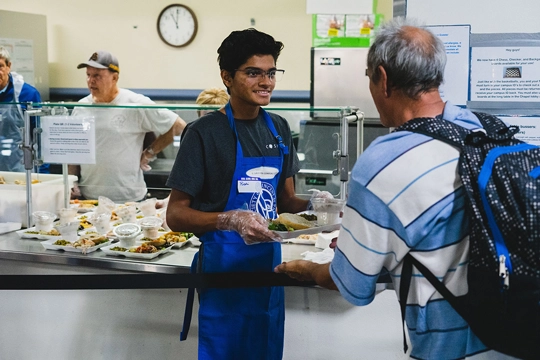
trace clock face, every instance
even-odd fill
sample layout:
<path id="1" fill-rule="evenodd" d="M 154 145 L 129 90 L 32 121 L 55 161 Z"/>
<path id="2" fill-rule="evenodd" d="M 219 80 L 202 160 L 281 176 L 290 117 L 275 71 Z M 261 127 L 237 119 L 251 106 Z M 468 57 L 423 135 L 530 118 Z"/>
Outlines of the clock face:
<path id="1" fill-rule="evenodd" d="M 195 15 L 191 9 L 184 5 L 174 4 L 166 7 L 160 14 L 158 18 L 157 28 L 161 39 L 170 46 L 179 47 L 185 46 L 192 42 L 196 35 L 197 31 L 197 20 Z"/>

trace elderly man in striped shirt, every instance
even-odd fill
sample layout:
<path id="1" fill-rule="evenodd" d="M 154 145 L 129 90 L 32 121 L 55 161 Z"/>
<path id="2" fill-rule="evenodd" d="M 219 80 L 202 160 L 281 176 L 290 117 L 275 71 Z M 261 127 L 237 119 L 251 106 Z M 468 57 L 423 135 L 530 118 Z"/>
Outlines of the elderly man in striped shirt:
<path id="1" fill-rule="evenodd" d="M 467 293 L 467 269 L 469 245 L 467 216 L 465 210 L 465 193 L 457 171 L 459 153 L 458 149 L 430 137 L 405 131 L 399 131 L 380 137 L 373 142 L 357 161 L 352 171 L 347 204 L 333 262 L 322 265 L 300 260 L 281 264 L 274 270 L 300 280 L 314 281 L 324 287 L 338 290 L 346 300 L 356 305 L 367 305 L 374 299 L 377 279 L 382 272 L 388 271 L 392 278 L 395 289 L 399 289 L 403 258 L 409 252 L 439 277 L 454 294 L 459 296 Z M 403 19 L 395 19 L 381 26 L 369 51 L 366 74 L 370 80 L 370 91 L 380 115 L 381 123 L 388 127 L 397 127 L 415 118 L 442 116 L 446 120 L 471 129 L 480 127 L 480 122 L 473 113 L 442 100 L 438 89 L 442 82 L 446 58 L 445 48 L 441 40 L 428 30 Z M 501 359 L 507 357 L 486 348 L 471 331 L 468 325 L 429 283 L 423 276 L 414 272 L 406 306 L 406 322 L 412 347 L 410 357 L 417 359 Z"/>

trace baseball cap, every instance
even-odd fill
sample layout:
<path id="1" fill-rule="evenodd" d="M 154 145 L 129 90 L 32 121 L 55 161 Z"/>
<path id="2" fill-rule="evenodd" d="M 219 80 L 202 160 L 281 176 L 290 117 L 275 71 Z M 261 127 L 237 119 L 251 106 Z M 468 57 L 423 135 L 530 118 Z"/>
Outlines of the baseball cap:
<path id="1" fill-rule="evenodd" d="M 110 53 L 106 51 L 97 51 L 92 54 L 88 61 L 81 63 L 77 66 L 77 69 L 88 67 L 88 66 L 101 69 L 108 69 L 119 73 L 119 64 L 117 59 Z"/>

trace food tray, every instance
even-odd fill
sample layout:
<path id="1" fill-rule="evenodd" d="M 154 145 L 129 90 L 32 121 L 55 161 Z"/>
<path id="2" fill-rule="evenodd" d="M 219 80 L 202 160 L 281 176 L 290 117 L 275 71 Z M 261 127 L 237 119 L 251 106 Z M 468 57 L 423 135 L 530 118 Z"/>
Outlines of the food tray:
<path id="1" fill-rule="evenodd" d="M 305 234 L 315 234 L 325 232 L 331 232 L 340 229 L 341 225 L 340 223 L 336 224 L 319 226 L 315 226 L 311 228 L 301 230 L 287 231 L 273 231 L 273 232 L 280 235 L 283 239 L 291 239 L 296 238 L 300 235 Z M 302 239 L 297 239 L 300 240 Z"/>
<path id="2" fill-rule="evenodd" d="M 173 248 L 180 248 L 184 247 L 189 244 L 194 244 L 192 245 L 196 246 L 200 245 L 199 239 L 194 235 L 190 237 L 185 241 L 179 242 L 172 242 L 172 241 L 169 243 L 173 244 Z M 171 231 L 167 231 L 165 230 L 164 232 L 160 230 L 159 233 L 160 237 L 166 235 L 170 232 L 174 233 L 178 233 L 176 232 Z M 137 241 L 145 242 L 147 241 L 139 238 L 138 237 Z M 184 237 L 186 237 L 186 233 L 184 232 L 179 232 Z M 169 241 L 169 238 L 165 240 Z"/>
<path id="3" fill-rule="evenodd" d="M 200 243 L 197 237 L 195 236 L 190 237 L 190 238 L 183 242 L 179 242 L 173 243 L 173 248 L 181 248 L 188 245 L 189 244 L 194 244 L 194 247 L 196 244 L 200 244 Z"/>
<path id="4" fill-rule="evenodd" d="M 46 249 L 53 250 L 63 250 L 69 252 L 83 253 L 84 254 L 90 253 L 108 245 L 110 245 L 111 241 L 110 238 L 108 241 L 104 242 L 92 247 L 85 248 L 77 247 L 77 248 L 69 246 L 54 245 L 53 243 L 58 240 L 59 237 L 55 237 L 57 238 L 41 242 L 42 246 Z"/>
<path id="5" fill-rule="evenodd" d="M 61 238 L 61 235 L 52 235 L 34 234 L 26 233 L 29 231 L 35 231 L 36 227 L 32 227 L 30 228 L 18 230 L 16 232 L 19 236 L 21 238 L 28 239 L 49 240 L 53 240 L 53 242 Z"/>
<path id="6" fill-rule="evenodd" d="M 97 206 L 95 205 L 88 204 L 84 204 L 84 207 L 78 206 L 77 208 L 77 212 L 82 214 L 90 212 L 92 212 L 97 209 Z"/>
<path id="7" fill-rule="evenodd" d="M 157 252 L 153 253 L 139 253 L 131 252 L 127 251 L 123 252 L 111 250 L 111 248 L 115 247 L 120 246 L 118 242 L 114 244 L 110 245 L 101 248 L 102 251 L 108 255 L 139 259 L 145 259 L 147 260 L 155 258 L 162 254 L 169 252 L 173 245 L 162 249 Z M 135 248 L 141 244 L 139 243 L 135 246 L 130 248 Z"/>
<path id="8" fill-rule="evenodd" d="M 316 239 L 314 240 L 305 239 L 295 238 L 288 238 L 290 239 L 285 239 L 284 238 L 283 243 L 288 243 L 304 245 L 315 245 L 316 241 Z"/>

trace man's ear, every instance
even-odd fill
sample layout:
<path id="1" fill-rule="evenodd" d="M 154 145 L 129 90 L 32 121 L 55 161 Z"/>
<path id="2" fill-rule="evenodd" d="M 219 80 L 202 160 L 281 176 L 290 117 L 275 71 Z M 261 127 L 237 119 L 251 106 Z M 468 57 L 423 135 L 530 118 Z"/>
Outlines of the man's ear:
<path id="1" fill-rule="evenodd" d="M 230 87 L 232 82 L 232 78 L 230 72 L 226 70 L 222 69 L 220 72 L 223 84 L 228 88 Z"/>
<path id="2" fill-rule="evenodd" d="M 380 90 L 384 93 L 385 97 L 389 97 L 391 94 L 391 89 L 389 85 L 388 84 L 388 77 L 386 71 L 382 65 L 379 65 L 378 68 L 380 76 L 379 81 L 379 85 L 381 88 Z"/>

